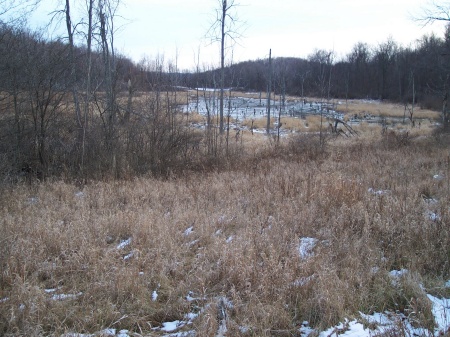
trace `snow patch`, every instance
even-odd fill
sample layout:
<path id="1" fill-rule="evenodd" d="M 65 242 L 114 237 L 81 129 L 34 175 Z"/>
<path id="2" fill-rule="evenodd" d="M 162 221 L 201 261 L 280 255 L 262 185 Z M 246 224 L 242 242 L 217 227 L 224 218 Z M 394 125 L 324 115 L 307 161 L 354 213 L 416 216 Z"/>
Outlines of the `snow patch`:
<path id="1" fill-rule="evenodd" d="M 427 210 L 426 215 L 431 221 L 440 221 L 441 219 L 440 215 L 435 212 L 429 211 L 428 212 Z"/>
<path id="2" fill-rule="evenodd" d="M 407 274 L 408 272 L 408 270 L 406 269 L 403 269 L 399 270 L 393 270 L 389 272 L 389 275 L 393 278 L 399 278 Z"/>
<path id="3" fill-rule="evenodd" d="M 301 326 L 299 330 L 300 334 L 301 337 L 307 337 L 311 335 L 316 331 L 310 327 L 308 321 L 304 321 Z"/>
<path id="4" fill-rule="evenodd" d="M 185 320 L 186 318 L 189 322 L 193 320 L 199 316 L 199 314 L 195 313 L 189 313 L 185 315 Z"/>
<path id="5" fill-rule="evenodd" d="M 389 275 L 391 279 L 391 283 L 395 288 L 398 284 L 398 283 L 402 277 L 408 274 L 410 272 L 406 269 L 402 269 L 400 270 L 393 270 L 389 272 Z"/>
<path id="6" fill-rule="evenodd" d="M 182 332 L 175 333 L 173 334 L 163 335 L 163 337 L 192 337 L 196 336 L 196 335 L 195 331 L 191 330 L 192 331 Z"/>
<path id="7" fill-rule="evenodd" d="M 75 194 L 75 196 L 79 198 L 83 198 L 84 197 L 84 193 L 81 191 L 77 191 Z"/>
<path id="8" fill-rule="evenodd" d="M 313 256 L 314 255 L 313 250 L 317 244 L 318 243 L 318 239 L 314 238 L 306 237 L 300 239 L 300 242 L 298 250 L 301 259 L 305 260 Z"/>
<path id="9" fill-rule="evenodd" d="M 368 191 L 369 193 L 380 196 L 383 195 L 389 194 L 391 192 L 388 190 L 378 190 L 371 188 L 369 188 Z"/>
<path id="10" fill-rule="evenodd" d="M 123 249 L 127 246 L 131 244 L 131 238 L 127 238 L 129 239 L 122 240 L 117 247 L 118 250 Z"/>
<path id="11" fill-rule="evenodd" d="M 249 332 L 250 331 L 250 327 L 244 326 L 239 326 L 239 331 L 243 334 L 245 334 Z"/>
<path id="12" fill-rule="evenodd" d="M 37 204 L 39 200 L 37 197 L 30 197 L 29 199 L 28 197 L 27 204 L 30 205 Z"/>
<path id="13" fill-rule="evenodd" d="M 52 300 L 59 301 L 72 299 L 76 299 L 84 293 L 80 292 L 76 294 L 56 294 L 51 297 Z"/>
<path id="14" fill-rule="evenodd" d="M 152 293 L 152 300 L 153 302 L 157 301 L 158 295 L 157 290 L 154 290 Z"/>
<path id="15" fill-rule="evenodd" d="M 184 232 L 184 236 L 188 236 L 193 233 L 193 231 L 194 227 L 192 226 L 188 227 Z"/>
<path id="16" fill-rule="evenodd" d="M 435 330 L 435 335 L 440 335 L 438 336 L 444 335 L 445 331 L 449 328 L 450 324 L 450 299 L 446 299 L 444 298 L 440 299 L 431 295 L 427 295 L 428 299 L 432 302 L 432 310 L 437 326 Z"/>
<path id="17" fill-rule="evenodd" d="M 221 90 L 218 88 L 196 88 L 194 89 L 200 91 L 213 92 L 218 92 Z M 222 90 L 227 91 L 233 90 L 230 88 L 225 88 Z"/>
<path id="18" fill-rule="evenodd" d="M 205 301 L 206 299 L 207 298 L 197 297 L 193 296 L 196 295 L 191 291 L 189 291 L 187 296 L 185 298 L 188 302 L 197 301 Z"/>
<path id="19" fill-rule="evenodd" d="M 124 256 L 123 259 L 123 260 L 127 261 L 126 260 L 132 259 L 130 258 L 134 257 L 135 253 L 136 252 L 132 251 L 131 252 Z"/>
<path id="20" fill-rule="evenodd" d="M 339 336 L 355 337 L 370 336 L 366 331 L 362 323 L 358 323 L 356 320 L 352 321 L 345 320 L 345 322 L 338 325 L 320 333 L 318 337 L 325 337 L 334 335 Z"/>
<path id="21" fill-rule="evenodd" d="M 438 202 L 439 201 L 434 198 L 430 197 L 423 197 L 424 202 L 429 205 L 436 205 Z"/>
<path id="22" fill-rule="evenodd" d="M 191 247 L 199 243 L 201 241 L 198 239 L 196 239 L 194 240 L 190 242 L 189 242 L 188 246 Z"/>
<path id="23" fill-rule="evenodd" d="M 312 276 L 304 277 L 303 277 L 295 281 L 294 281 L 293 285 L 297 287 L 300 287 L 305 286 L 311 282 L 315 277 L 315 275 L 310 275 Z"/>
<path id="24" fill-rule="evenodd" d="M 171 332 L 176 330 L 183 325 L 182 321 L 178 320 L 170 322 L 163 322 L 162 325 L 163 325 L 161 329 L 160 330 L 167 332 Z"/>

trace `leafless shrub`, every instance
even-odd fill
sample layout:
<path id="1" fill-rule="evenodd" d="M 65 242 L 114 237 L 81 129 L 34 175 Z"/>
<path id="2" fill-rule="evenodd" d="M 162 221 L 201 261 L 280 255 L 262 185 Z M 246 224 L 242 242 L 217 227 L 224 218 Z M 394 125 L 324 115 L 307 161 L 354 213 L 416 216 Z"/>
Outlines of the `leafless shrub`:
<path id="1" fill-rule="evenodd" d="M 288 151 L 294 155 L 300 160 L 314 160 L 322 158 L 326 155 L 327 145 L 328 140 L 325 135 L 319 136 L 321 135 L 315 134 L 306 133 L 296 135 L 290 139 L 288 147 Z"/>
<path id="2" fill-rule="evenodd" d="M 410 141 L 410 137 L 409 132 L 401 131 L 387 130 L 383 135 L 381 142 L 381 143 L 384 148 L 391 149 L 400 148 L 409 145 Z"/>
<path id="3" fill-rule="evenodd" d="M 450 131 L 447 127 L 447 129 L 443 126 L 437 126 L 433 131 L 432 133 L 433 139 L 437 145 L 443 146 L 447 147 L 450 143 Z"/>

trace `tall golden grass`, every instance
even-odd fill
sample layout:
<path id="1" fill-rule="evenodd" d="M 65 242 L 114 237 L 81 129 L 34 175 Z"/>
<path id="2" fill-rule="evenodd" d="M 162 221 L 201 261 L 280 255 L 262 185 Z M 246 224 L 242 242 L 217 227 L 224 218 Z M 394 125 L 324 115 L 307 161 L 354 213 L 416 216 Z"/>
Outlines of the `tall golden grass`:
<path id="1" fill-rule="evenodd" d="M 405 106 L 397 103 L 389 103 L 377 101 L 357 100 L 351 100 L 345 101 L 345 100 L 338 103 L 337 109 L 342 112 L 352 115 L 357 115 L 361 116 L 366 115 L 403 118 L 405 115 L 407 120 L 409 116 L 409 110 L 405 110 Z M 414 106 L 413 118 L 424 119 L 435 119 L 439 118 L 439 113 L 428 109 L 423 109 L 418 106 Z M 411 104 L 409 104 L 407 108 L 411 109 Z"/>
<path id="2" fill-rule="evenodd" d="M 358 137 L 319 140 L 315 134 L 283 138 L 278 146 L 245 133 L 242 151 L 236 151 L 233 164 L 207 173 L 185 173 L 162 180 L 149 177 L 134 178 L 127 181 L 91 182 L 83 187 L 68 182 L 56 181 L 5 188 L 0 197 L 1 264 L 0 289 L 0 332 L 6 336 L 62 335 L 69 332 L 90 333 L 107 328 L 125 329 L 147 336 L 158 335 L 152 328 L 181 318 L 194 311 L 199 315 L 187 329 L 194 329 L 199 337 L 216 335 L 219 323 L 217 316 L 219 298 L 225 298 L 232 303 L 227 309 L 227 327 L 229 336 L 279 336 L 294 335 L 303 320 L 318 328 L 328 327 L 346 317 L 356 317 L 359 311 L 368 313 L 387 310 L 416 313 L 418 323 L 431 329 L 433 322 L 425 291 L 440 295 L 450 295 L 443 284 L 449 276 L 450 236 L 448 229 L 450 188 L 450 161 L 446 136 L 408 135 L 391 130 L 383 137 L 379 129 Z M 309 257 L 303 259 L 299 252 L 300 240 L 306 237 L 317 239 L 317 243 Z M 393 282 L 388 272 L 402 269 L 410 271 L 397 283 Z M 195 300 L 186 300 L 188 294 Z"/>

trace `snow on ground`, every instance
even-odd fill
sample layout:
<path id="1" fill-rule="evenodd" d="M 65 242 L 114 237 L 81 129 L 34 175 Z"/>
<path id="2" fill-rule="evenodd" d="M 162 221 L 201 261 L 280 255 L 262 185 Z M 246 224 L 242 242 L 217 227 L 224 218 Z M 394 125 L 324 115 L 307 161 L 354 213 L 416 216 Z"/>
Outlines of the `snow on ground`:
<path id="1" fill-rule="evenodd" d="M 424 328 L 418 327 L 411 322 L 404 314 L 389 311 L 374 313 L 370 315 L 359 312 L 359 318 L 351 320 L 347 319 L 335 326 L 329 328 L 323 331 L 319 331 L 309 326 L 308 322 L 304 321 L 298 331 L 301 337 L 317 336 L 322 337 L 334 336 L 353 337 L 370 337 L 392 331 L 397 330 L 401 327 L 402 331 L 402 336 L 422 336 L 427 337 L 436 336 L 443 336 L 450 328 L 450 299 L 436 297 L 429 294 L 427 296 L 432 306 L 432 311 L 436 324 L 434 331 L 429 331 Z M 196 318 L 201 315 L 205 308 L 197 308 L 196 312 L 192 312 L 185 314 L 182 320 L 164 322 L 158 327 L 151 329 L 160 336 L 167 337 L 193 337 L 197 336 L 195 331 L 190 328 Z M 61 337 L 94 337 L 98 336 L 113 337 L 131 337 L 135 335 L 127 330 L 119 330 L 109 328 L 94 334 L 88 334 L 70 333 L 62 335 Z M 318 240 L 313 238 L 302 238 L 300 246 L 306 253 L 306 258 L 310 257 L 311 250 L 317 244 Z M 410 272 L 405 269 L 400 270 L 392 270 L 389 274 L 393 283 L 397 282 L 399 279 Z M 233 303 L 225 297 L 217 299 L 225 311 L 233 308 Z M 62 296 L 66 298 L 73 298 L 72 295 L 53 295 L 59 289 L 46 289 L 46 293 L 52 294 L 53 301 L 62 299 L 54 296 Z M 224 318 L 222 322 L 222 329 L 216 336 L 227 336 L 226 321 L 226 313 L 223 314 Z M 207 300 L 204 298 L 195 297 L 194 292 L 189 292 L 184 299 L 189 302 L 201 299 L 201 300 Z M 157 291 L 155 290 L 152 296 L 152 300 L 157 300 Z M 241 331 L 248 331 L 251 327 L 241 326 Z M 450 288 L 450 280 L 446 282 L 445 287 Z"/>
<path id="2" fill-rule="evenodd" d="M 72 294 L 55 294 L 50 298 L 53 300 L 62 300 L 71 299 L 75 299 L 83 294 L 82 292 L 78 292 L 80 293 Z"/>
<path id="3" fill-rule="evenodd" d="M 353 336 L 364 337 L 370 337 L 379 334 L 385 333 L 394 329 L 403 328 L 401 336 L 443 336 L 450 328 L 450 299 L 438 298 L 428 294 L 428 298 L 432 305 L 432 311 L 436 324 L 434 331 L 429 331 L 423 328 L 413 326 L 410 320 L 404 314 L 391 312 L 377 313 L 369 315 L 360 312 L 360 319 L 351 321 L 347 320 L 346 321 L 319 333 L 319 337 L 324 337 L 337 335 L 349 337 Z M 396 279 L 407 273 L 407 270 L 403 269 L 401 270 L 395 270 L 390 272 L 391 278 Z M 311 333 L 311 329 L 303 327 L 300 330 L 303 337 L 307 337 Z"/>
<path id="4" fill-rule="evenodd" d="M 267 116 L 267 99 L 252 98 L 246 97 L 225 97 L 224 106 L 224 114 L 238 121 L 242 121 L 245 119 L 252 119 L 263 118 Z M 311 114 L 323 113 L 325 117 L 336 117 L 342 119 L 343 115 L 329 108 L 325 102 L 308 102 L 304 100 L 285 101 L 284 107 L 279 100 L 270 100 L 272 116 L 278 116 L 280 109 L 283 116 L 299 116 Z M 208 111 L 217 113 L 219 105 L 219 90 L 207 89 L 199 89 L 199 93 L 198 102 L 195 97 L 189 104 L 181 106 L 182 112 L 186 113 L 196 111 L 203 115 L 207 115 Z M 215 97 L 207 97 L 206 100 L 203 94 L 204 91 L 217 93 Z"/>
<path id="5" fill-rule="evenodd" d="M 184 325 L 181 321 L 177 320 L 175 321 L 169 322 L 165 322 L 163 323 L 161 328 L 160 329 L 161 331 L 170 332 L 174 331 L 178 329 L 179 329 L 179 327 Z"/>
<path id="6" fill-rule="evenodd" d="M 129 239 L 122 240 L 117 247 L 118 250 L 122 249 L 131 244 L 131 238 L 127 238 Z"/>
<path id="7" fill-rule="evenodd" d="M 157 291 L 155 289 L 152 293 L 152 300 L 153 302 L 157 301 L 158 295 Z"/>
<path id="8" fill-rule="evenodd" d="M 187 236 L 193 233 L 194 227 L 192 226 L 188 227 L 184 232 L 184 236 Z"/>
<path id="9" fill-rule="evenodd" d="M 427 295 L 429 299 L 432 303 L 432 310 L 437 326 L 436 331 L 444 331 L 449 329 L 450 325 L 450 299 L 446 299 L 444 298 L 440 299 L 431 295 Z M 450 282 L 450 281 L 447 281 L 447 285 Z"/>
<path id="10" fill-rule="evenodd" d="M 370 315 L 361 313 L 359 319 L 348 320 L 322 331 L 318 331 L 313 328 L 305 321 L 299 329 L 300 336 L 305 337 L 314 336 L 325 337 L 337 335 L 348 337 L 368 337 L 389 332 L 402 327 L 404 336 L 441 336 L 450 330 L 450 299 L 440 298 L 427 294 L 432 306 L 432 311 L 436 324 L 434 331 L 429 331 L 423 328 L 415 326 L 404 314 L 388 311 L 381 313 L 374 313 Z M 195 337 L 197 333 L 193 330 L 185 331 L 205 309 L 200 307 L 196 312 L 186 313 L 183 320 L 163 322 L 160 327 L 152 328 L 154 332 L 166 337 Z M 300 259 L 306 260 L 314 256 L 314 248 L 320 243 L 325 243 L 311 237 L 303 237 L 299 239 L 298 252 Z M 71 333 L 62 335 L 61 337 L 93 337 L 97 336 L 120 337 L 133 337 L 132 333 L 127 330 L 106 329 L 94 334 L 85 334 Z M 71 294 L 58 294 L 59 288 L 45 290 L 52 300 L 68 300 L 77 298 L 83 293 Z M 398 283 L 400 279 L 410 272 L 406 269 L 389 271 L 389 275 L 394 286 Z M 294 286 L 303 286 L 313 280 L 316 276 L 312 275 L 295 281 Z M 195 297 L 194 292 L 189 292 L 184 299 L 189 302 L 199 300 L 206 301 L 206 298 Z M 118 250 L 123 249 L 131 244 L 131 237 L 121 241 L 117 247 Z M 224 305 L 225 309 L 232 308 L 233 304 L 226 298 L 219 299 Z M 189 236 L 195 231 L 192 225 L 183 232 L 183 236 Z M 222 330 L 218 332 L 217 336 L 226 336 L 226 320 L 224 320 Z M 159 285 L 152 293 L 151 301 L 157 301 Z M 450 288 L 450 279 L 445 284 L 445 288 Z M 230 243 L 234 237 L 230 236 L 226 241 Z M 250 327 L 241 327 L 242 331 L 250 329 Z M 8 298 L 2 298 L 0 302 L 8 301 Z M 370 193 L 379 194 L 374 190 L 369 190 Z"/>
<path id="11" fill-rule="evenodd" d="M 95 334 L 90 334 L 72 333 L 68 333 L 61 336 L 62 337 L 96 337 L 100 336 L 105 337 L 131 337 L 129 331 L 127 330 L 123 330 L 117 331 L 117 329 L 113 329 L 109 328 L 110 329 L 105 329 Z"/>
<path id="12" fill-rule="evenodd" d="M 302 337 L 316 336 L 323 337 L 333 336 L 354 337 L 371 337 L 378 334 L 386 333 L 402 326 L 402 336 L 442 336 L 447 332 L 450 327 L 450 299 L 440 299 L 431 295 L 427 295 L 432 305 L 432 311 L 435 317 L 436 327 L 433 331 L 429 331 L 423 328 L 418 327 L 414 327 L 405 315 L 387 311 L 383 313 L 375 313 L 371 315 L 360 313 L 360 318 L 352 320 L 347 320 L 337 325 L 320 332 L 309 326 L 309 323 L 305 321 L 298 330 Z M 193 330 L 183 331 L 178 331 L 191 325 L 194 319 L 198 317 L 199 313 L 189 313 L 184 316 L 184 320 L 179 320 L 162 323 L 161 327 L 152 328 L 154 332 L 160 332 L 162 337 L 195 337 L 197 333 Z M 61 337 L 94 337 L 98 335 L 112 337 L 130 337 L 135 336 L 127 330 L 105 329 L 96 334 L 86 334 L 70 333 L 62 335 Z M 390 274 L 397 276 L 406 271 L 394 271 Z M 241 327 L 242 331 L 248 330 L 248 327 Z M 227 299 L 226 306 L 232 305 Z M 190 293 L 185 299 L 192 298 Z M 222 336 L 226 336 L 225 332 Z"/>
<path id="13" fill-rule="evenodd" d="M 356 337 L 368 337 L 389 332 L 402 327 L 404 336 L 441 336 L 450 330 L 450 299 L 440 298 L 427 294 L 432 306 L 432 311 L 436 325 L 434 331 L 429 331 L 423 328 L 413 326 L 412 322 L 404 314 L 388 311 L 369 315 L 359 312 L 359 319 L 347 320 L 323 331 L 318 331 L 311 327 L 306 320 L 298 330 L 302 337 L 316 336 L 323 337 L 333 336 Z M 183 320 L 163 322 L 160 327 L 156 327 L 151 330 L 165 337 L 195 337 L 197 333 L 193 330 L 185 331 L 202 312 L 204 307 L 197 311 L 185 314 Z M 314 256 L 314 250 L 318 243 L 327 243 L 311 237 L 303 237 L 299 239 L 298 252 L 300 259 L 306 260 Z M 135 335 L 127 330 L 119 330 L 108 328 L 93 334 L 67 333 L 60 337 L 94 337 L 98 336 L 113 337 L 131 337 Z M 83 293 L 69 294 L 59 293 L 59 288 L 45 289 L 51 300 L 59 301 L 75 299 Z M 389 275 L 394 286 L 398 283 L 401 278 L 410 272 L 406 269 L 389 271 Z M 311 275 L 293 282 L 295 286 L 303 286 L 313 280 L 315 276 Z M 132 237 L 120 241 L 116 248 L 118 250 L 123 250 L 132 244 Z M 387 194 L 391 191 L 370 188 L 367 192 L 379 196 Z M 195 297 L 194 292 L 189 292 L 184 299 L 189 302 L 207 299 Z M 226 310 L 234 305 L 226 298 L 219 299 Z M 226 336 L 226 318 L 217 336 Z M 194 231 L 194 227 L 190 226 L 183 232 L 183 236 L 190 236 Z M 157 301 L 159 285 L 152 293 L 151 301 Z M 125 260 L 134 256 L 132 251 L 124 257 Z M 226 216 L 219 218 L 219 223 L 226 222 Z M 229 236 L 226 240 L 228 244 L 233 240 L 233 236 Z M 243 333 L 251 327 L 243 327 L 240 328 Z M 450 279 L 445 284 L 445 288 L 450 288 Z M 10 298 L 1 298 L 0 303 L 6 302 Z M 430 213 L 426 215 L 430 220 L 435 220 Z M 217 230 L 216 235 L 220 234 L 221 230 Z"/>
<path id="14" fill-rule="evenodd" d="M 369 193 L 380 196 L 385 195 L 390 193 L 390 191 L 388 190 L 378 190 L 373 188 L 369 188 L 368 191 Z"/>
<path id="15" fill-rule="evenodd" d="M 397 285 L 402 277 L 408 274 L 408 270 L 406 269 L 403 269 L 399 270 L 393 270 L 389 272 L 389 275 L 391 279 L 392 285 L 395 286 Z"/>
<path id="16" fill-rule="evenodd" d="M 313 250 L 317 243 L 318 243 L 318 239 L 314 238 L 306 237 L 300 239 L 300 243 L 299 248 L 298 247 L 300 257 L 304 260 L 312 256 L 313 256 Z"/>

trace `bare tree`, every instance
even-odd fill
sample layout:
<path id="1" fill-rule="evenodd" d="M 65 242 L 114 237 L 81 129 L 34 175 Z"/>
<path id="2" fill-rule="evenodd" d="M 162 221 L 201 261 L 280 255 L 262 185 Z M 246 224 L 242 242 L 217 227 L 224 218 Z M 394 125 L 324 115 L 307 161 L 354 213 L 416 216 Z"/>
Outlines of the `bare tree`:
<path id="1" fill-rule="evenodd" d="M 330 98 L 331 84 L 331 80 L 333 64 L 334 51 L 317 50 L 309 56 L 309 60 L 313 65 L 313 75 L 316 76 L 316 86 L 321 98 L 325 100 L 325 98 L 328 106 Z M 320 110 L 320 131 L 319 135 L 320 139 L 320 145 L 323 146 L 324 144 L 324 139 L 322 127 L 323 125 L 323 108 L 321 105 Z"/>
<path id="2" fill-rule="evenodd" d="M 63 9 L 54 11 L 53 19 L 59 20 L 60 23 L 64 22 L 67 35 L 69 60 L 70 64 L 70 89 L 72 93 L 75 115 L 75 119 L 78 131 L 77 142 L 81 144 L 80 159 L 80 164 L 81 176 L 84 176 L 86 138 L 89 110 L 89 106 L 91 102 L 91 84 L 92 62 L 92 45 L 94 26 L 93 18 L 94 0 L 85 0 L 85 9 L 81 13 L 81 17 L 74 23 L 71 3 L 75 1 L 65 0 Z M 77 36 L 81 36 L 84 44 L 85 42 L 86 50 L 83 62 L 86 66 L 86 70 L 82 74 L 77 64 L 75 40 Z M 79 89 L 80 84 L 84 87 L 84 95 L 80 94 Z M 80 79 L 84 79 L 82 85 Z"/>
<path id="3" fill-rule="evenodd" d="M 83 117 L 83 133 L 82 142 L 81 165 L 81 172 L 84 176 L 84 166 L 86 147 L 86 134 L 88 125 L 89 107 L 91 92 L 91 84 L 92 62 L 92 42 L 93 20 L 93 12 L 94 0 L 87 0 L 86 4 L 87 6 L 88 19 L 87 38 L 86 40 L 87 44 L 87 52 L 86 59 L 87 69 L 86 84 L 85 101 Z"/>
<path id="4" fill-rule="evenodd" d="M 432 1 L 422 8 L 422 13 L 418 16 L 414 18 L 417 21 L 421 22 L 425 25 L 431 24 L 436 21 L 450 21 L 450 2 L 446 1 L 436 2 L 437 1 Z"/>
<path id="5" fill-rule="evenodd" d="M 224 96 L 225 74 L 225 53 L 227 46 L 226 42 L 227 38 L 234 42 L 240 37 L 239 30 L 239 21 L 235 12 L 236 7 L 239 6 L 234 0 L 218 0 L 220 5 L 216 10 L 216 19 L 209 29 L 207 34 L 213 42 L 220 41 L 221 46 L 220 79 L 219 127 L 220 133 L 223 133 L 224 129 Z"/>
<path id="6" fill-rule="evenodd" d="M 5 97 L 9 97 L 10 104 L 3 105 L 1 113 L 5 116 L 11 113 L 15 117 L 10 117 L 10 127 L 6 119 L 3 120 L 2 127 L 7 128 L 0 131 L 3 134 L 9 134 L 13 135 L 10 142 L 3 142 L 11 144 L 11 167 L 18 168 L 22 162 L 29 159 L 25 159 L 27 152 L 25 144 L 31 143 L 26 140 L 26 135 L 28 112 L 29 111 L 26 97 L 27 83 L 27 78 L 25 70 L 25 66 L 28 54 L 28 47 L 32 38 L 29 33 L 21 29 L 3 26 L 1 29 L 0 43 L 0 54 L 2 57 L 0 64 L 1 82 L 2 92 L 6 95 L 0 99 L 1 104 L 5 102 Z"/>
<path id="7" fill-rule="evenodd" d="M 272 81 L 272 63 L 271 50 L 270 48 L 269 55 L 269 64 L 268 75 L 267 94 L 267 119 L 266 132 L 269 136 L 270 132 L 270 129 L 271 113 L 270 109 L 271 105 L 271 101 Z"/>
<path id="8" fill-rule="evenodd" d="M 100 109 L 100 114 L 103 120 L 105 129 L 105 141 L 107 148 L 107 152 L 110 156 L 110 162 L 113 175 L 117 176 L 118 171 L 117 162 L 117 149 L 118 145 L 117 124 L 117 115 L 118 111 L 117 98 L 117 88 L 116 57 L 114 43 L 114 39 L 116 31 L 115 24 L 115 20 L 120 2 L 120 0 L 98 0 L 96 11 L 98 22 L 100 49 L 102 57 L 104 74 L 104 86 L 106 97 L 102 105 L 97 105 Z"/>
<path id="9" fill-rule="evenodd" d="M 69 56 L 71 67 L 70 75 L 71 79 L 72 89 L 72 93 L 74 102 L 76 119 L 81 130 L 82 128 L 80 106 L 78 97 L 77 80 L 76 68 L 74 52 L 74 28 L 72 24 L 71 13 L 70 0 L 65 0 L 65 8 L 64 10 L 66 26 L 68 40 L 69 42 Z"/>
<path id="10" fill-rule="evenodd" d="M 37 7 L 41 0 L 0 0 L 0 22 L 3 23 L 11 24 L 15 22 L 24 20 L 26 17 L 26 15 L 30 13 Z"/>
<path id="11" fill-rule="evenodd" d="M 44 176 L 48 174 L 55 154 L 54 150 L 58 145 L 56 140 L 60 138 L 58 135 L 62 130 L 61 125 L 64 114 L 64 103 L 67 91 L 65 89 L 67 82 L 68 73 L 67 54 L 65 46 L 58 42 L 46 42 L 43 38 L 37 37 L 28 47 L 28 55 L 23 65 L 25 68 L 27 79 L 25 83 L 26 87 L 26 100 L 28 111 L 28 118 L 30 121 L 30 134 L 32 138 L 33 145 L 31 150 L 29 156 L 36 164 L 39 170 Z"/>
<path id="12" fill-rule="evenodd" d="M 446 1 L 439 2 L 433 1 L 423 8 L 422 9 L 422 14 L 415 18 L 416 21 L 423 23 L 424 26 L 431 24 L 438 21 L 445 22 L 450 22 L 450 2 Z M 448 128 L 450 123 L 450 110 L 448 106 L 448 98 L 450 94 L 450 87 L 449 89 L 448 84 L 450 77 L 448 67 L 444 67 L 447 69 L 440 69 L 440 73 L 445 77 L 445 79 L 441 94 L 442 98 L 442 117 L 444 130 Z M 440 56 L 444 58 L 449 58 L 450 52 L 447 47 L 445 51 Z M 445 31 L 446 38 L 446 42 L 449 41 L 448 30 L 449 32 L 449 24 L 447 24 L 446 33 Z"/>

